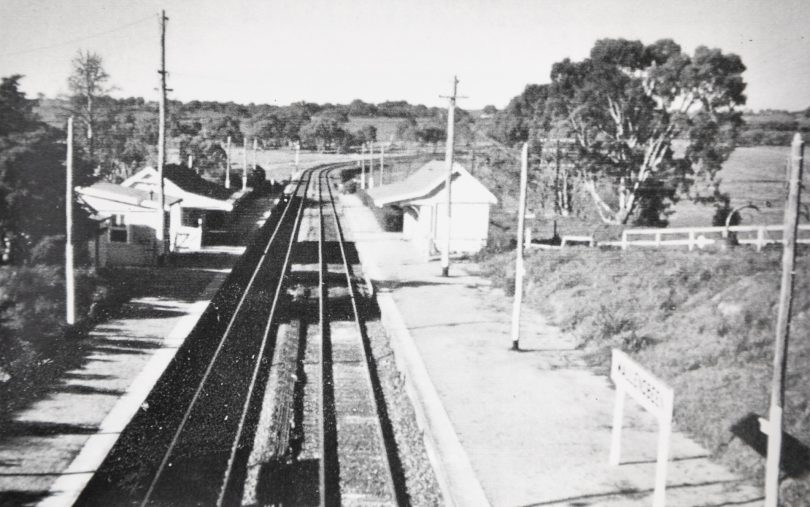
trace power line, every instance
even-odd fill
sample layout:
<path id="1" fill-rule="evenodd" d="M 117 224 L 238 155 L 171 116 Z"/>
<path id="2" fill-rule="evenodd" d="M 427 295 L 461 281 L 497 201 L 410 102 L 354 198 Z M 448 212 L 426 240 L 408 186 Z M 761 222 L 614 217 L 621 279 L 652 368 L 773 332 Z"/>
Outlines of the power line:
<path id="1" fill-rule="evenodd" d="M 46 46 L 37 47 L 9 53 L 0 53 L 0 57 L 16 56 L 24 54 L 56 48 L 72 44 L 86 40 L 118 32 L 154 18 L 150 15 L 127 24 L 101 32 L 61 42 Z"/>

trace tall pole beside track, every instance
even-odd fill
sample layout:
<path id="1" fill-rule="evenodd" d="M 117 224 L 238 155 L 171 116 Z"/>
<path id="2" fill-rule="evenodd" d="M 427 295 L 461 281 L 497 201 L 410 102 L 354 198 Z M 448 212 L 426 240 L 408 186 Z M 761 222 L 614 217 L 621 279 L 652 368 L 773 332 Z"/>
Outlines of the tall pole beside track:
<path id="1" fill-rule="evenodd" d="M 255 171 L 257 168 L 257 138 L 254 137 L 253 142 L 253 150 L 252 169 Z"/>
<path id="2" fill-rule="evenodd" d="M 74 265 L 73 224 L 73 117 L 68 117 L 67 130 L 66 175 L 66 193 L 65 198 L 66 223 L 65 268 L 66 306 L 66 322 L 69 327 L 75 324 L 75 288 Z"/>
<path id="3" fill-rule="evenodd" d="M 159 250 L 159 259 L 162 263 L 162 260 L 168 252 L 167 229 L 165 207 L 165 195 L 164 172 L 166 143 L 165 139 L 166 115 L 166 95 L 167 91 L 166 82 L 167 73 L 165 63 L 165 41 L 166 23 L 168 19 L 165 14 L 165 10 L 162 10 L 160 17 L 161 39 L 161 67 L 159 71 L 161 78 L 161 85 L 159 107 L 158 144 L 158 154 L 157 158 L 158 174 L 158 226 L 156 234 Z"/>
<path id="4" fill-rule="evenodd" d="M 451 233 L 452 205 L 451 189 L 454 159 L 454 120 L 457 95 L 457 87 L 459 80 L 454 75 L 452 87 L 452 95 L 448 97 L 449 101 L 445 160 L 447 168 L 447 172 L 445 185 L 446 197 L 446 221 L 444 229 L 443 245 L 441 258 L 442 276 L 449 277 L 449 257 L 451 245 Z"/>
<path id="5" fill-rule="evenodd" d="M 374 186 L 373 170 L 374 162 L 373 142 L 369 140 L 369 180 L 368 182 L 369 188 L 373 188 Z"/>
<path id="6" fill-rule="evenodd" d="M 226 165 L 225 184 L 225 188 L 230 188 L 230 180 L 231 158 L 231 136 L 227 136 L 226 147 Z"/>
<path id="7" fill-rule="evenodd" d="M 800 204 L 800 194 L 803 166 L 804 142 L 800 134 L 796 133 L 792 142 L 788 183 L 788 193 L 784 217 L 782 277 L 777 322 L 772 386 L 767 434 L 768 438 L 765 489 L 765 507 L 777 507 L 779 503 L 779 475 L 782 445 L 783 421 L 783 412 L 785 397 L 785 384 L 787 369 L 787 355 L 791 316 L 795 267 L 795 253 Z"/>
<path id="8" fill-rule="evenodd" d="M 528 143 L 524 143 L 521 155 L 520 190 L 518 212 L 518 221 L 516 255 L 515 274 L 515 285 L 511 328 L 512 346 L 512 350 L 519 350 L 520 328 L 520 318 L 523 295 L 523 280 L 525 272 L 523 252 L 524 250 L 524 236 L 526 204 L 528 161 Z"/>
<path id="9" fill-rule="evenodd" d="M 247 170 L 248 164 L 247 162 L 248 158 L 247 151 L 248 153 L 247 137 L 243 137 L 243 153 L 242 162 L 243 166 L 242 185 L 242 191 L 244 192 L 247 187 Z"/>
<path id="10" fill-rule="evenodd" d="M 384 146 L 385 145 L 381 144 L 380 149 L 380 179 L 379 184 L 382 185 L 384 181 L 384 175 L 383 177 L 384 171 Z"/>
<path id="11" fill-rule="evenodd" d="M 365 160 L 365 142 L 360 147 L 361 174 L 360 185 L 361 189 L 365 190 L 366 188 Z"/>

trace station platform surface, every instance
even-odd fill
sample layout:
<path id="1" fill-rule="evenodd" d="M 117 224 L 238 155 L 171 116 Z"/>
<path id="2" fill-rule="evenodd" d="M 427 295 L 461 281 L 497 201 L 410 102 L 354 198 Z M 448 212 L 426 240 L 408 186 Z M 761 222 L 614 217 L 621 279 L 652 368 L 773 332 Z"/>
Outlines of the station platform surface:
<path id="1" fill-rule="evenodd" d="M 244 250 L 244 245 L 207 247 L 200 251 L 176 254 L 167 267 L 124 268 L 132 288 L 131 297 L 109 316 L 89 330 L 86 337 L 76 339 L 76 346 L 85 349 L 80 364 L 62 374 L 38 400 L 8 416 L 0 427 L 0 506 L 19 505 L 67 506 L 73 503 L 138 409 L 194 326 Z M 234 231 L 244 243 L 263 224 L 273 200 L 268 195 L 249 200 L 237 214 Z"/>
<path id="2" fill-rule="evenodd" d="M 393 311 L 403 330 L 389 329 L 389 334 L 405 334 L 398 338 L 411 341 L 422 364 L 403 374 L 424 378 L 409 379 L 423 390 L 415 396 L 437 396 L 439 403 L 432 406 L 421 399 L 413 404 L 426 406 L 426 434 L 433 420 L 447 418 L 457 441 L 440 443 L 433 453 L 438 462 L 446 466 L 445 494 L 454 497 L 457 505 L 476 503 L 503 506 L 589 505 L 612 506 L 651 505 L 655 480 L 657 431 L 656 419 L 628 399 L 625 403 L 621 465 L 608 465 L 615 392 L 608 377 L 591 372 L 572 338 L 548 323 L 539 312 L 524 304 L 521 328 L 521 351 L 512 351 L 510 333 L 512 300 L 477 273 L 477 265 L 469 262 L 451 262 L 450 277 L 442 277 L 439 261 L 429 261 L 398 233 L 382 232 L 373 215 L 354 194 L 342 198 L 348 241 L 353 241 L 363 264 L 363 271 L 378 292 L 378 301 L 393 300 Z M 672 435 L 666 493 L 668 506 L 762 505 L 762 490 L 708 459 L 708 452 L 676 428 Z M 470 477 L 461 477 L 471 469 L 485 498 L 475 501 L 465 496 L 471 485 Z M 458 466 L 459 459 L 467 459 L 469 467 Z M 384 323 L 386 309 L 380 302 Z"/>

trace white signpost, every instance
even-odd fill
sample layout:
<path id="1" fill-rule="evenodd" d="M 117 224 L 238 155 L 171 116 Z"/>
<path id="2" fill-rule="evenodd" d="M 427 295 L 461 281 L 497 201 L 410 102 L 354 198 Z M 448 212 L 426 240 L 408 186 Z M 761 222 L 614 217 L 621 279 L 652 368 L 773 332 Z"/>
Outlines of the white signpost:
<path id="1" fill-rule="evenodd" d="M 670 445 L 674 393 L 673 389 L 657 378 L 619 349 L 612 349 L 611 378 L 616 386 L 616 403 L 614 411 L 610 457 L 610 465 L 619 465 L 621 450 L 621 435 L 625 395 L 629 395 L 658 419 L 659 427 L 655 487 L 653 501 L 653 507 L 665 507 L 665 494 L 667 465 Z"/>

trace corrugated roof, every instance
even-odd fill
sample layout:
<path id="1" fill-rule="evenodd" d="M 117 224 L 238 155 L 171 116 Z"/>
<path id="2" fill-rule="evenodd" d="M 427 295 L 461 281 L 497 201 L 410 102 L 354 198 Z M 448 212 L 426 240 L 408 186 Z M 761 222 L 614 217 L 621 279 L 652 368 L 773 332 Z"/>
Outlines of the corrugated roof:
<path id="1" fill-rule="evenodd" d="M 446 163 L 442 160 L 432 160 L 410 175 L 405 180 L 371 189 L 366 192 L 378 207 L 426 197 L 445 183 L 447 174 Z M 453 166 L 453 181 L 461 177 L 468 177 L 475 181 L 487 195 L 489 202 L 497 202 L 495 197 L 461 165 L 454 161 Z"/>
<path id="2" fill-rule="evenodd" d="M 158 207 L 157 198 L 157 194 L 153 192 L 127 187 L 107 182 L 98 182 L 88 187 L 80 187 L 76 190 L 81 194 L 110 200 L 141 207 Z M 165 204 L 170 206 L 183 200 L 176 197 L 165 196 Z"/>
<path id="3" fill-rule="evenodd" d="M 172 164 L 164 166 L 164 177 L 170 180 L 184 190 L 188 192 L 220 200 L 227 200 L 232 196 L 233 191 L 205 179 L 200 176 L 193 170 L 181 165 Z"/>

